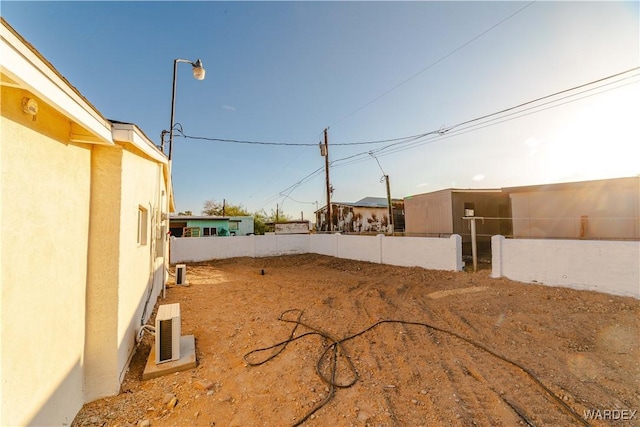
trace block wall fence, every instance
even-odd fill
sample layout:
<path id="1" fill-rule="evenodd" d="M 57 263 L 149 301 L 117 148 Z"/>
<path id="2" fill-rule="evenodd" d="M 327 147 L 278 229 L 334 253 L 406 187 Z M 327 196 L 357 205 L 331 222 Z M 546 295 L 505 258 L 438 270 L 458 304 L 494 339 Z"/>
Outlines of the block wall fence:
<path id="1" fill-rule="evenodd" d="M 462 254 L 462 241 L 459 234 L 446 238 L 391 237 L 383 235 L 369 236 L 359 236 L 335 234 L 303 234 L 299 235 L 262 235 L 202 238 L 171 238 L 170 260 L 172 264 L 194 262 L 237 257 L 263 257 L 296 254 L 313 253 L 347 259 L 402 266 L 415 266 L 427 269 L 458 271 L 463 269 Z"/>
<path id="2" fill-rule="evenodd" d="M 585 290 L 597 291 L 615 295 L 630 296 L 640 299 L 640 242 L 633 241 L 566 240 L 544 239 L 507 239 L 501 235 L 492 236 L 492 277 L 506 277 L 516 281 Z"/>
<path id="3" fill-rule="evenodd" d="M 446 238 L 394 237 L 382 235 L 372 236 L 361 236 L 334 234 L 311 234 L 307 235 L 282 235 L 244 236 L 221 238 L 171 238 L 171 263 L 184 263 L 236 257 L 263 257 L 296 254 L 313 253 L 347 259 L 401 266 L 413 266 L 437 270 L 459 271 L 463 269 L 461 236 L 457 235 Z M 640 241 L 626 241 L 561 240 L 547 239 L 507 239 L 502 236 L 492 236 L 492 278 L 505 277 L 516 281 L 602 292 L 615 295 L 628 296 L 640 299 Z"/>

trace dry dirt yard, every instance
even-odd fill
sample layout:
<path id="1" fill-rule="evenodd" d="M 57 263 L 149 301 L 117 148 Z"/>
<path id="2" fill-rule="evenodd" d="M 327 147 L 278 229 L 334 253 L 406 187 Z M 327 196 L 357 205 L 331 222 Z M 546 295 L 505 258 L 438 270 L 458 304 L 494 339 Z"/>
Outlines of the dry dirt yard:
<path id="1" fill-rule="evenodd" d="M 188 287 L 168 286 L 167 297 L 158 304 L 181 303 L 182 335 L 196 335 L 197 368 L 146 381 L 140 379 L 154 338 L 146 336 L 133 359 L 119 395 L 86 404 L 73 422 L 73 426 L 287 426 L 301 423 L 306 426 L 507 426 L 640 425 L 640 375 L 640 300 L 597 293 L 518 283 L 504 279 L 491 279 L 486 269 L 475 273 L 433 271 L 350 261 L 316 255 L 302 255 L 254 259 L 240 258 L 187 265 Z M 247 353 L 288 340 L 295 327 L 292 342 L 269 350 Z M 266 363 L 252 366 L 279 351 L 283 350 Z M 376 324 L 372 330 L 342 341 Z M 412 323 L 376 322 L 393 319 Z M 320 375 L 315 370 L 320 359 Z"/>

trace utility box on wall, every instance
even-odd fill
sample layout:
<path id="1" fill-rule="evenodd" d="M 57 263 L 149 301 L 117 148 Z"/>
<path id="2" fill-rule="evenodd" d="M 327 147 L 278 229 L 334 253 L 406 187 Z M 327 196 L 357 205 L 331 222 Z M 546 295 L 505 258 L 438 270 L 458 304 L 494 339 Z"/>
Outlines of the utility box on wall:
<path id="1" fill-rule="evenodd" d="M 159 305 L 155 323 L 155 363 L 158 364 L 166 362 L 180 360 L 181 319 L 180 314 L 180 307 L 179 303 Z"/>

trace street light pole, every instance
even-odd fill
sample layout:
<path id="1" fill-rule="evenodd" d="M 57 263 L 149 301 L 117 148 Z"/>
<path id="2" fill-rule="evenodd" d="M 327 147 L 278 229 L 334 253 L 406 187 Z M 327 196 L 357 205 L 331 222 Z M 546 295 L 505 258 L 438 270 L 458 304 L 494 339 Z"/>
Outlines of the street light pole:
<path id="1" fill-rule="evenodd" d="M 188 63 L 192 64 L 193 70 L 193 75 L 195 79 L 199 80 L 203 80 L 205 77 L 205 70 L 200 59 L 199 59 L 194 62 L 188 60 L 180 59 L 174 59 L 173 76 L 172 94 L 171 109 L 171 124 L 169 130 L 169 150 L 168 159 L 171 160 L 172 158 L 173 139 L 174 127 L 175 107 L 175 103 L 177 80 L 177 66 L 179 62 Z"/>

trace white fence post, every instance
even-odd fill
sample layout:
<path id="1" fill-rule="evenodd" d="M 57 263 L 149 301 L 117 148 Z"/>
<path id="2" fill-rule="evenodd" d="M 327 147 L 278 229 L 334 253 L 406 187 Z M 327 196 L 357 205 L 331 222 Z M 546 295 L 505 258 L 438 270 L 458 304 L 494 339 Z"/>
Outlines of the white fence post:
<path id="1" fill-rule="evenodd" d="M 491 237 L 492 264 L 492 270 L 491 277 L 496 278 L 502 277 L 503 273 L 503 246 L 505 241 L 505 237 L 500 235 L 495 235 Z"/>

